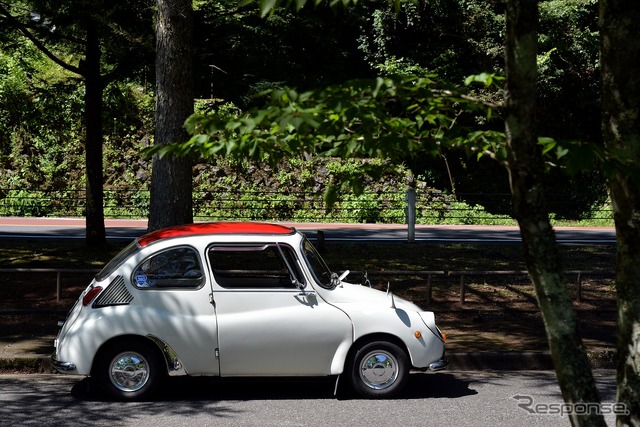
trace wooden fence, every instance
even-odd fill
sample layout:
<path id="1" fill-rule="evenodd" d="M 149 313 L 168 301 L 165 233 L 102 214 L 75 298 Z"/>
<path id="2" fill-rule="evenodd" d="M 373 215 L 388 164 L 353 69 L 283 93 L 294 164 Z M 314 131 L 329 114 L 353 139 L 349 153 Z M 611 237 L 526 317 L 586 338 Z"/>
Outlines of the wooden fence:
<path id="1" fill-rule="evenodd" d="M 441 276 L 447 278 L 458 278 L 460 303 L 464 305 L 467 288 L 467 277 L 474 277 L 501 276 L 528 276 L 527 270 L 484 270 L 477 271 L 473 270 L 449 271 L 405 270 L 387 270 L 389 271 L 369 272 L 369 276 L 421 276 L 426 277 L 426 300 L 427 304 L 431 304 L 432 300 L 432 280 L 434 276 Z M 96 273 L 100 270 L 93 269 L 22 268 L 0 268 L 0 274 L 11 273 L 18 273 L 31 274 L 35 273 L 50 274 L 55 274 L 56 278 L 56 301 L 60 302 L 61 298 L 62 280 L 63 274 L 87 274 Z M 564 272 L 565 276 L 575 276 L 576 290 L 576 302 L 582 302 L 582 284 L 585 277 L 615 277 L 615 272 L 611 271 L 592 271 L 573 270 Z M 353 271 L 354 275 L 362 272 Z"/>

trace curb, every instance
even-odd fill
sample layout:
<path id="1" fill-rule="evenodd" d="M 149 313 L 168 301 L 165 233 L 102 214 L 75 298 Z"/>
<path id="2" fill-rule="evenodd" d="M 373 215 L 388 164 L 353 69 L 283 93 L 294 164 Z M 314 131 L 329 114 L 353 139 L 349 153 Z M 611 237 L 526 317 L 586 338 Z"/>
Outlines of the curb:
<path id="1" fill-rule="evenodd" d="M 0 358 L 0 373 L 13 372 L 25 373 L 26 374 L 42 373 L 51 374 L 56 372 L 52 367 L 50 357 L 44 356 L 26 356 L 22 357 Z"/>
<path id="2" fill-rule="evenodd" d="M 515 352 L 506 351 L 498 352 L 484 351 L 482 352 L 450 353 L 445 357 L 449 360 L 448 369 L 455 370 L 469 371 L 474 370 L 480 371 L 487 370 L 552 370 L 553 366 L 551 356 L 549 352 L 539 352 L 535 351 Z"/>
<path id="3" fill-rule="evenodd" d="M 551 354 L 549 351 L 525 351 L 521 352 L 503 351 L 495 352 L 491 351 L 481 352 L 449 353 L 446 357 L 449 362 L 448 369 L 464 371 L 473 370 L 549 370 L 554 370 Z M 606 350 L 593 350 L 587 351 L 587 356 L 591 363 L 593 369 L 616 369 L 616 355 L 614 350 L 608 349 Z"/>
<path id="4" fill-rule="evenodd" d="M 454 371 L 481 371 L 490 370 L 494 371 L 543 370 L 554 370 L 550 351 L 525 351 L 521 352 L 509 351 L 480 351 L 478 352 L 459 352 L 447 354 L 446 358 L 449 362 L 447 369 Z M 0 372 L 41 373 L 50 374 L 55 372 L 48 356 L 38 355 L 32 356 L 0 358 Z M 593 369 L 616 369 L 616 359 L 614 350 L 599 350 L 597 351 L 588 351 L 587 353 Z"/>

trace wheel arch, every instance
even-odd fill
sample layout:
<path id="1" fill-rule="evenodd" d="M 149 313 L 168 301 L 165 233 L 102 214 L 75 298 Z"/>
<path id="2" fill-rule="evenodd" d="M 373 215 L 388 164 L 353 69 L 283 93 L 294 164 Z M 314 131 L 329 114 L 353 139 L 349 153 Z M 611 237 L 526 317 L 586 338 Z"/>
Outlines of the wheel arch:
<path id="1" fill-rule="evenodd" d="M 348 383 L 352 390 L 364 398 L 389 398 L 397 396 L 407 384 L 412 364 L 407 346 L 399 337 L 388 333 L 374 333 L 361 337 L 355 341 L 345 362 L 344 373 Z"/>
<path id="2" fill-rule="evenodd" d="M 358 350 L 365 345 L 377 341 L 386 341 L 394 344 L 401 348 L 405 353 L 409 361 L 411 361 L 411 355 L 404 341 L 395 335 L 388 333 L 372 333 L 360 337 L 354 341 L 350 348 L 344 361 L 343 372 L 350 365 Z"/>
<path id="3" fill-rule="evenodd" d="M 130 340 L 137 340 L 151 345 L 156 356 L 164 362 L 164 368 L 167 374 L 170 374 L 169 366 L 165 352 L 161 346 L 162 341 L 152 336 L 146 336 L 135 334 L 126 334 L 113 337 L 103 343 L 96 352 L 93 358 L 91 369 L 91 376 L 95 375 L 96 363 L 99 360 L 103 353 L 113 346 Z"/>

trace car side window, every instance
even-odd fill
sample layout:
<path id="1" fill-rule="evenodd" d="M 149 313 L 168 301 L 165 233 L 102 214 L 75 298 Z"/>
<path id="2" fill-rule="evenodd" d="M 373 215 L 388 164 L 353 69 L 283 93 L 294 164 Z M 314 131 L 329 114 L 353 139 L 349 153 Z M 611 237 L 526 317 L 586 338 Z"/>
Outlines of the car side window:
<path id="1" fill-rule="evenodd" d="M 198 288 L 202 286 L 204 282 L 204 276 L 199 257 L 195 249 L 188 247 L 177 247 L 152 255 L 139 264 L 132 274 L 132 281 L 137 288 Z"/>
<path id="2" fill-rule="evenodd" d="M 300 284 L 304 283 L 304 277 L 300 270 L 295 253 L 290 246 L 279 244 L 260 244 L 258 245 L 214 245 L 209 250 L 208 255 L 214 279 L 221 287 L 228 288 L 244 289 L 251 288 L 263 289 L 267 288 L 276 289 L 280 288 L 289 289 L 297 288 L 296 282 Z"/>

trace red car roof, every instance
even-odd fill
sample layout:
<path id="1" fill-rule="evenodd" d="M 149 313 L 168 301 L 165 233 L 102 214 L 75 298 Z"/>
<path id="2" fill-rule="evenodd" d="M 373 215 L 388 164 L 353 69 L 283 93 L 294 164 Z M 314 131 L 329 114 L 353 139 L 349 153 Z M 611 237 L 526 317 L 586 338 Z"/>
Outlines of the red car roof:
<path id="1" fill-rule="evenodd" d="M 175 226 L 151 232 L 138 238 L 138 244 L 143 247 L 162 239 L 177 237 L 216 234 L 266 234 L 277 235 L 292 234 L 296 232 L 294 228 L 281 225 L 265 223 L 251 222 L 215 222 L 211 223 L 198 223 Z"/>

